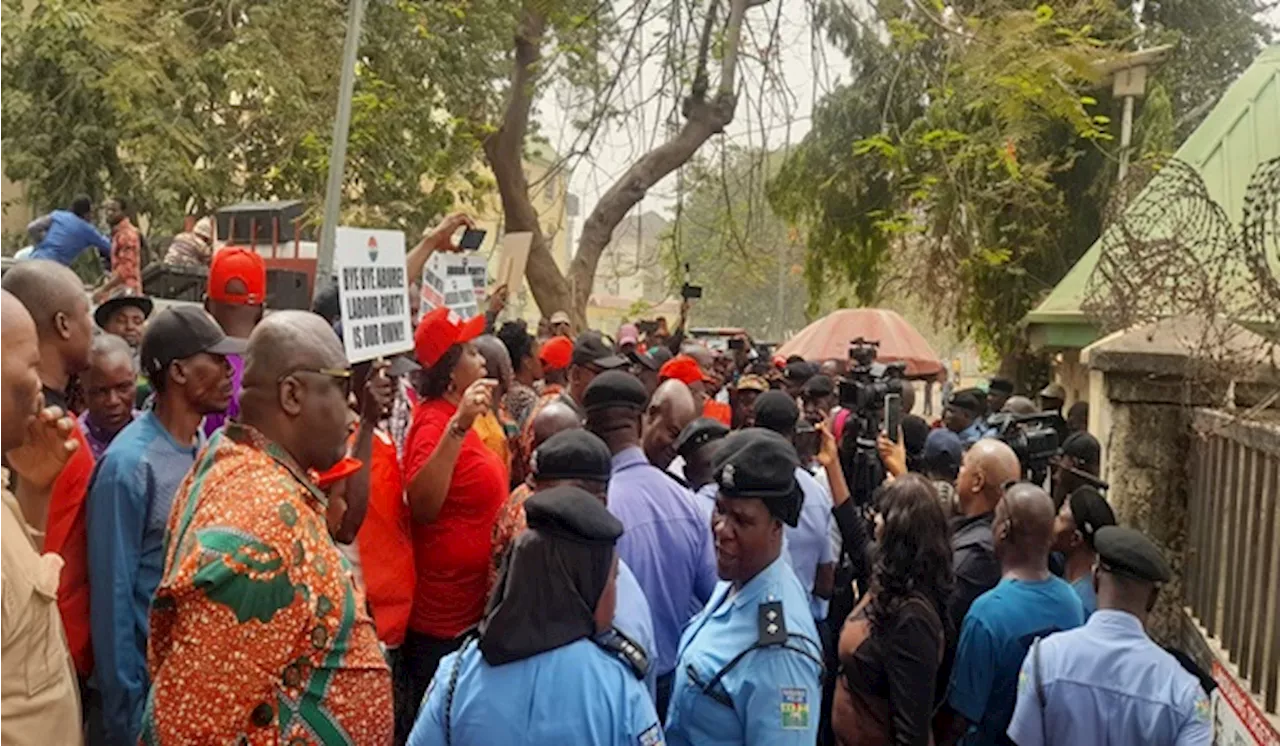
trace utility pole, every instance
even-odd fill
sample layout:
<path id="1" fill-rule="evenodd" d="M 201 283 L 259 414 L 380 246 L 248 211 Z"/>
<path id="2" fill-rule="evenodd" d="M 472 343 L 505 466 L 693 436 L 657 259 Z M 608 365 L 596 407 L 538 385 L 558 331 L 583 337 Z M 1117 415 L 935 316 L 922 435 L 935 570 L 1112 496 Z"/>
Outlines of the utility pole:
<path id="1" fill-rule="evenodd" d="M 343 186 L 343 180 L 351 114 L 355 68 L 361 32 L 362 21 L 366 0 L 351 0 L 344 44 L 337 113 L 335 118 L 322 221 L 321 241 L 318 249 L 316 279 L 314 286 L 316 294 L 329 283 L 333 270 L 336 229 L 339 217 Z"/>

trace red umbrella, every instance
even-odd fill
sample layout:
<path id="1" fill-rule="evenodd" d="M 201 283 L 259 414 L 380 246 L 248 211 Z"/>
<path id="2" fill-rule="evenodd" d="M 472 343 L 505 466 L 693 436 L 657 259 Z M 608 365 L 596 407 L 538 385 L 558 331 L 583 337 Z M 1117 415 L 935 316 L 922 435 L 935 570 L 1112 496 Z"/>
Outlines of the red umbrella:
<path id="1" fill-rule="evenodd" d="M 807 360 L 847 359 L 850 342 L 857 337 L 880 342 L 877 362 L 907 362 L 906 375 L 913 378 L 941 377 L 945 370 L 944 365 L 921 335 L 895 311 L 884 309 L 860 308 L 838 310 L 810 324 L 778 348 L 774 354 L 786 357 L 798 355 Z"/>

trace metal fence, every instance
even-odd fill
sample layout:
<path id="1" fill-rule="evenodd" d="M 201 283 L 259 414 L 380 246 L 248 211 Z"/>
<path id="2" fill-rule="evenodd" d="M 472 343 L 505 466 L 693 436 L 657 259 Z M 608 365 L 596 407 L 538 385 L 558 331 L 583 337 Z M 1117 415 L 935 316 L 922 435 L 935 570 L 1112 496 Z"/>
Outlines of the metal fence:
<path id="1" fill-rule="evenodd" d="M 1190 613 L 1235 666 L 1238 674 L 1269 713 L 1277 713 L 1280 696 L 1280 425 L 1242 421 L 1220 411 L 1203 409 L 1195 411 L 1191 460 L 1188 531 L 1186 549 L 1184 601 Z"/>

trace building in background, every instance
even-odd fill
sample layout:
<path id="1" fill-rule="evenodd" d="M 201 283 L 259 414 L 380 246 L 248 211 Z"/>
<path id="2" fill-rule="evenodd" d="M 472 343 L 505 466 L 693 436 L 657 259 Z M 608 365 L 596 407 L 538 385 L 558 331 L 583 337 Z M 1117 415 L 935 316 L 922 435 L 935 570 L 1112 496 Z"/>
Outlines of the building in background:
<path id="1" fill-rule="evenodd" d="M 590 326 L 612 333 L 624 321 L 665 316 L 673 325 L 679 310 L 679 301 L 668 298 L 671 285 L 666 266 L 661 255 L 661 240 L 672 224 L 656 212 L 648 211 L 627 216 L 616 228 L 598 263 L 587 311 Z"/>

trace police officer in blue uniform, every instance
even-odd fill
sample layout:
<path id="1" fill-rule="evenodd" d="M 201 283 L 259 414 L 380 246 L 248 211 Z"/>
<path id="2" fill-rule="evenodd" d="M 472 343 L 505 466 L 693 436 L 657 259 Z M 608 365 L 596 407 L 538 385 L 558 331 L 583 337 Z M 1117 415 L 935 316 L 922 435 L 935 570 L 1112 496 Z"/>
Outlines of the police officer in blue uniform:
<path id="1" fill-rule="evenodd" d="M 1172 572 L 1158 548 L 1146 536 L 1130 528 L 1104 525 L 1093 537 L 1098 559 L 1094 574 L 1098 607 L 1083 627 L 1051 635 L 1033 644 L 1021 668 L 1015 709 L 1007 735 L 1019 746 L 1073 746 L 1077 744 L 1145 744 L 1169 746 L 1210 746 L 1212 731 L 1209 702 L 1198 679 L 1148 637 L 1145 630 L 1146 618 L 1156 602 L 1160 584 L 1170 581 Z"/>
<path id="2" fill-rule="evenodd" d="M 728 436 L 722 442 L 713 463 L 719 494 L 713 519 L 719 582 L 706 607 L 688 623 L 681 639 L 666 727 L 668 743 L 674 746 L 813 746 L 817 737 L 822 685 L 822 651 L 806 592 L 783 556 L 783 525 L 797 525 L 803 496 L 794 475 L 799 460 L 792 444 L 776 433 L 752 427 Z"/>
<path id="3" fill-rule="evenodd" d="M 490 607 L 475 637 L 441 662 L 408 740 L 411 746 L 489 746 L 495 744 L 526 744 L 530 746 L 567 746 L 580 743 L 607 746 L 658 746 L 665 742 L 654 706 L 642 680 L 650 664 L 643 650 L 612 628 L 616 596 L 617 554 L 614 545 L 624 528 L 599 500 L 578 487 L 560 486 L 533 494 L 525 503 L 528 529 L 516 538 L 501 570 Z"/>

